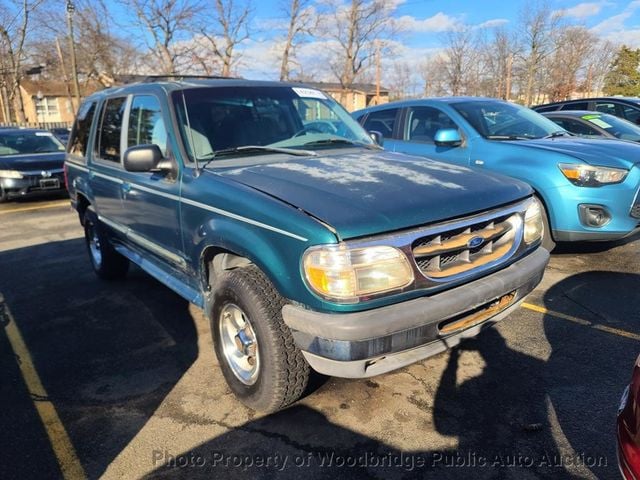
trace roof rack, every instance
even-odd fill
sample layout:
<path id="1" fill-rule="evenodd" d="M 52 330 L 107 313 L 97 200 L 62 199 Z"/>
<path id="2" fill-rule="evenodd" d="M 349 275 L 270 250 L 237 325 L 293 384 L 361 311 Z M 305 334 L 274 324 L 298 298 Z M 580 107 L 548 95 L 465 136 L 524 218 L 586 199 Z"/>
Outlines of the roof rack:
<path id="1" fill-rule="evenodd" d="M 178 81 L 188 79 L 240 79 L 240 77 L 230 77 L 207 75 L 190 75 L 175 74 L 171 75 L 146 75 L 139 80 L 143 83 L 148 83 L 167 80 L 174 80 Z"/>

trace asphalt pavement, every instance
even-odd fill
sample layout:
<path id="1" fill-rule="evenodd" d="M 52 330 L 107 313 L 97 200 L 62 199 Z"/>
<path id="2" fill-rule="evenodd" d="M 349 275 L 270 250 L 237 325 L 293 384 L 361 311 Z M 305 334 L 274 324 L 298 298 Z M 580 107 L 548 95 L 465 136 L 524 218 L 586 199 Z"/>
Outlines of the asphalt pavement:
<path id="1" fill-rule="evenodd" d="M 125 282 L 100 282 L 92 272 L 78 219 L 64 199 L 11 202 L 0 207 L 0 479 L 58 478 L 380 478 L 494 479 L 579 478 L 618 479 L 614 429 L 616 409 L 640 346 L 640 240 L 561 247 L 553 255 L 543 281 L 524 306 L 498 326 L 453 350 L 391 373 L 365 380 L 316 378 L 308 395 L 289 409 L 267 417 L 248 410 L 236 401 L 224 382 L 212 346 L 209 327 L 201 311 L 134 267 Z"/>

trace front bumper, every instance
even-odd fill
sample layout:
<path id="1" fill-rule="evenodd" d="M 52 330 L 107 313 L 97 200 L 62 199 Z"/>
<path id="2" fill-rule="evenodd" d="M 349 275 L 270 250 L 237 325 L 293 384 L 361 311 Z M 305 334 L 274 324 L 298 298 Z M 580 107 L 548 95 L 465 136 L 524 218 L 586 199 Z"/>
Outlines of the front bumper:
<path id="1" fill-rule="evenodd" d="M 35 193 L 62 191 L 65 187 L 64 178 L 64 174 L 62 169 L 56 170 L 51 172 L 50 176 L 43 176 L 39 173 L 35 174 L 24 174 L 23 178 L 18 179 L 10 178 L 4 178 L 0 177 L 0 186 L 10 197 L 19 196 L 24 196 Z"/>
<path id="2" fill-rule="evenodd" d="M 367 311 L 351 313 L 330 314 L 311 311 L 292 305 L 286 305 L 282 312 L 284 320 L 291 330 L 295 341 L 312 368 L 321 373 L 337 377 L 358 378 L 370 377 L 396 369 L 434 355 L 459 343 L 461 339 L 477 335 L 482 328 L 493 324 L 510 314 L 540 281 L 549 259 L 549 253 L 541 247 L 530 254 L 502 270 L 441 293 Z M 510 299 L 504 308 L 495 309 L 496 303 L 505 298 Z M 451 330 L 454 324 L 462 327 Z"/>

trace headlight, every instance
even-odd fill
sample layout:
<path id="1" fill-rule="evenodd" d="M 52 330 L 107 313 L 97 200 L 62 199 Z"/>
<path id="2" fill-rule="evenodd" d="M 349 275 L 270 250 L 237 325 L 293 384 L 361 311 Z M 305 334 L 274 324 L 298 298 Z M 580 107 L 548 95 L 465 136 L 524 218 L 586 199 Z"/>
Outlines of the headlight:
<path id="1" fill-rule="evenodd" d="M 615 168 L 603 167 L 596 167 L 588 165 L 568 164 L 559 164 L 558 166 L 566 178 L 575 185 L 586 187 L 597 187 L 608 184 L 621 183 L 626 177 L 628 170 Z"/>
<path id="2" fill-rule="evenodd" d="M 533 198 L 533 201 L 527 209 L 525 213 L 524 228 L 524 235 L 523 235 L 525 243 L 530 244 L 538 240 L 543 236 L 544 230 L 544 226 L 542 218 L 542 206 L 536 198 Z"/>
<path id="3" fill-rule="evenodd" d="M 23 177 L 22 173 L 18 171 L 12 170 L 0 170 L 0 177 L 15 179 L 22 179 Z"/>
<path id="4" fill-rule="evenodd" d="M 364 296 L 388 292 L 402 288 L 412 283 L 414 279 L 413 272 L 407 258 L 399 249 L 388 246 L 375 246 L 349 249 L 345 244 L 339 245 L 328 245 L 309 248 L 303 258 L 303 267 L 307 282 L 315 292 L 324 298 L 342 303 L 356 303 Z"/>

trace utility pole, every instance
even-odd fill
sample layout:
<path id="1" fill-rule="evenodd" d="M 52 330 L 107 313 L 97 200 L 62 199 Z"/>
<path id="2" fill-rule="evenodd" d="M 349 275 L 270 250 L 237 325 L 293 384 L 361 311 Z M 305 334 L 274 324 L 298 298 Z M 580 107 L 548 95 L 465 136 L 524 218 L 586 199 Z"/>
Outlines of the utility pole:
<path id="1" fill-rule="evenodd" d="M 74 110 L 77 111 L 80 103 L 80 90 L 78 81 L 78 77 L 76 57 L 73 29 L 73 24 L 72 17 L 75 11 L 75 4 L 70 0 L 68 0 L 66 5 L 68 33 L 71 58 L 71 64 L 73 84 L 75 100 Z"/>
<path id="2" fill-rule="evenodd" d="M 380 94 L 381 72 L 381 60 L 380 44 L 379 40 L 376 44 L 376 100 L 375 104 L 378 105 L 380 104 Z"/>
<path id="3" fill-rule="evenodd" d="M 505 96 L 505 100 L 508 101 L 510 100 L 511 92 L 512 75 L 513 61 L 513 54 L 509 54 L 507 58 L 507 70 L 506 75 Z"/>

